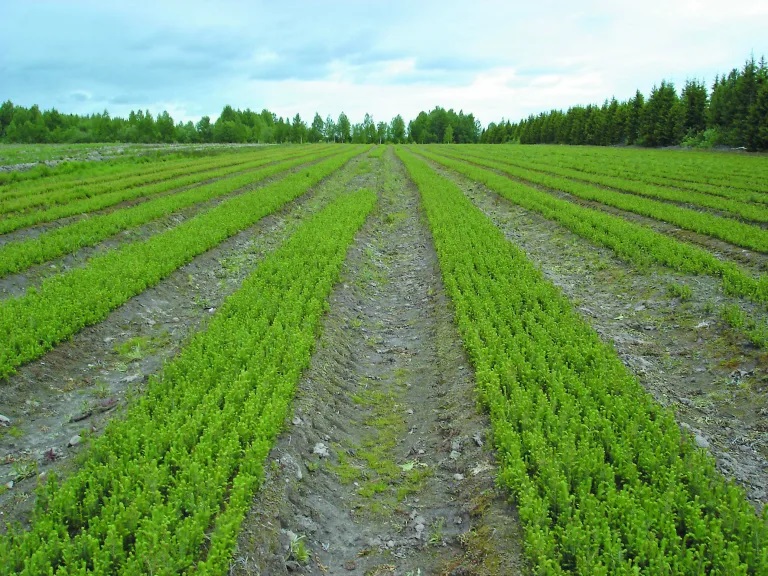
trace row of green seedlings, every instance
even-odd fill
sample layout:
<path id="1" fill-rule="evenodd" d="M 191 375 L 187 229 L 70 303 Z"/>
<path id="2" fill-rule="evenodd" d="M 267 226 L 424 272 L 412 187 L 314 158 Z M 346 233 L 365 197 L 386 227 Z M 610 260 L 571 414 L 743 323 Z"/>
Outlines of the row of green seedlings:
<path id="1" fill-rule="evenodd" d="M 306 148 L 298 152 L 288 149 L 289 154 L 285 154 L 286 150 L 276 151 L 268 156 L 252 159 L 246 162 L 221 168 L 215 167 L 198 172 L 181 171 L 171 178 L 135 187 L 121 188 L 119 184 L 113 185 L 117 190 L 75 200 L 71 202 L 29 212 L 10 215 L 0 220 L 0 235 L 30 226 L 54 221 L 66 217 L 85 214 L 105 209 L 130 200 L 141 200 L 186 186 L 198 184 L 201 180 L 225 177 L 239 172 L 243 172 L 260 167 L 268 160 L 284 159 L 291 156 L 312 154 Z"/>
<path id="2" fill-rule="evenodd" d="M 282 161 L 273 162 L 274 158 L 263 158 L 257 166 L 261 167 L 243 174 L 239 172 L 207 184 L 203 181 L 200 185 L 180 192 L 151 199 L 137 205 L 103 214 L 99 214 L 43 233 L 35 237 L 9 242 L 0 247 L 0 277 L 19 272 L 35 264 L 43 263 L 85 247 L 92 246 L 120 232 L 145 224 L 183 209 L 230 194 L 294 167 L 323 158 L 339 150 L 329 149 L 313 149 L 309 156 L 301 156 Z"/>
<path id="3" fill-rule="evenodd" d="M 648 198 L 596 187 L 566 178 L 540 173 L 524 168 L 518 168 L 508 163 L 473 157 L 472 161 L 482 166 L 498 170 L 528 183 L 567 193 L 575 197 L 595 202 L 656 220 L 673 224 L 683 229 L 723 240 L 732 244 L 764 253 L 768 253 L 768 234 L 759 226 L 746 223 Z M 462 158 L 451 153 L 452 158 Z"/>
<path id="4" fill-rule="evenodd" d="M 624 177 L 616 177 L 586 172 L 534 160 L 523 159 L 507 153 L 495 153 L 483 151 L 479 154 L 469 152 L 461 155 L 468 159 L 481 159 L 502 162 L 511 169 L 516 169 L 516 175 L 525 174 L 529 171 L 546 175 L 554 175 L 569 179 L 610 188 L 620 193 L 625 192 L 679 204 L 686 204 L 718 211 L 754 222 L 768 222 L 768 207 L 764 204 L 754 204 L 738 199 L 732 199 L 710 194 L 674 188 L 630 180 Z"/>
<path id="5" fill-rule="evenodd" d="M 123 174 L 132 175 L 139 173 L 140 166 L 150 159 L 123 158 L 106 161 L 94 162 L 81 161 L 77 162 L 64 162 L 53 169 L 47 168 L 33 178 L 22 178 L 12 181 L 0 180 L 0 201 L 24 196 L 47 193 L 59 189 L 68 189 L 77 186 L 79 182 L 85 181 L 90 184 L 118 178 Z M 190 159 L 177 157 L 165 157 L 152 161 L 155 170 L 159 170 Z M 19 177 L 29 176 L 31 171 L 15 171 Z"/>
<path id="6" fill-rule="evenodd" d="M 369 158 L 381 158 L 384 153 L 386 149 L 386 146 L 380 145 L 378 145 L 373 148 L 369 154 Z"/>
<path id="7" fill-rule="evenodd" d="M 323 179 L 339 169 L 352 157 L 360 153 L 360 149 L 353 148 L 259 189 L 231 198 L 175 227 L 146 239 L 126 244 L 89 260 L 87 265 L 44 280 L 38 289 L 32 288 L 25 295 L 0 301 L 0 380 L 14 373 L 18 366 L 39 356 L 85 327 L 103 320 L 111 311 L 155 284 L 191 260 L 303 194 Z"/>
<path id="8" fill-rule="evenodd" d="M 710 184 L 699 181 L 700 174 L 696 169 L 686 178 L 676 170 L 675 164 L 671 163 L 668 158 L 656 156 L 638 156 L 637 162 L 629 165 L 625 164 L 622 157 L 613 158 L 599 155 L 584 159 L 584 157 L 551 160 L 546 164 L 566 167 L 577 172 L 610 176 L 657 185 L 670 188 L 750 203 L 768 204 L 768 187 L 764 186 L 760 187 L 746 183 L 740 186 L 737 178 L 729 166 L 721 162 L 722 156 L 713 157 L 710 161 L 716 163 L 714 167 L 722 177 L 722 182 L 718 184 Z M 752 160 L 747 172 L 752 178 L 761 166 Z M 533 161 L 541 161 L 541 158 L 527 157 Z M 768 173 L 764 176 L 768 178 Z"/>
<path id="9" fill-rule="evenodd" d="M 655 263 L 669 267 L 677 271 L 690 274 L 704 274 L 721 278 L 726 293 L 745 297 L 757 303 L 768 304 L 768 277 L 761 275 L 756 278 L 734 263 L 721 261 L 708 251 L 655 231 L 647 227 L 601 211 L 581 206 L 497 174 L 492 171 L 460 160 L 437 155 L 420 147 L 420 154 L 490 188 L 513 203 L 538 213 L 546 218 L 557 222 L 574 233 L 595 243 L 610 248 L 620 258 L 643 268 Z"/>
<path id="10" fill-rule="evenodd" d="M 21 196 L 33 196 L 61 190 L 76 188 L 82 185 L 90 185 L 139 176 L 148 172 L 160 172 L 173 169 L 183 164 L 206 163 L 224 154 L 232 158 L 239 156 L 243 158 L 254 155 L 254 148 L 221 150 L 211 149 L 201 151 L 195 155 L 185 154 L 173 154 L 158 156 L 131 156 L 97 162 L 78 162 L 61 164 L 46 176 L 31 180 L 22 180 L 4 186 L 0 184 L 0 199 L 4 200 Z"/>
<path id="11" fill-rule="evenodd" d="M 111 422 L 103 436 L 93 441 L 79 470 L 62 484 L 50 479 L 39 489 L 30 531 L 15 529 L 0 539 L 0 575 L 38 576 L 42 574 L 93 575 L 226 574 L 240 525 L 263 476 L 263 464 L 288 414 L 296 383 L 309 361 L 326 303 L 354 236 L 376 203 L 376 195 L 368 190 L 344 195 L 313 216 L 283 245 L 264 260 L 236 293 L 225 302 L 204 332 L 197 334 L 175 360 L 166 365 L 159 376 L 151 378 L 146 396 L 138 401 L 122 420 Z"/>
<path id="12" fill-rule="evenodd" d="M 254 158 L 241 155 L 227 157 L 223 163 L 221 157 L 213 157 L 201 159 L 186 159 L 182 161 L 168 162 L 158 161 L 125 167 L 119 172 L 92 178 L 82 175 L 80 179 L 62 183 L 46 180 L 34 186 L 20 186 L 0 197 L 0 213 L 7 214 L 28 210 L 34 208 L 46 208 L 58 204 L 67 203 L 80 198 L 92 197 L 106 192 L 135 187 L 195 172 L 200 172 L 213 168 L 219 168 L 246 162 Z"/>
<path id="13" fill-rule="evenodd" d="M 726 481 L 716 470 L 711 457 L 680 432 L 671 414 L 657 404 L 631 375 L 611 347 L 603 343 L 561 294 L 454 185 L 409 153 L 399 153 L 419 189 L 435 243 L 446 288 L 452 300 L 459 329 L 475 370 L 480 398 L 490 412 L 499 464 L 499 483 L 513 494 L 524 527 L 526 551 L 537 574 L 626 574 L 755 575 L 768 573 L 768 513 L 758 518 L 741 489 Z"/>
<path id="14" fill-rule="evenodd" d="M 722 154 L 677 152 L 644 150 L 571 147 L 537 147 L 533 148 L 523 147 L 515 149 L 514 155 L 526 160 L 540 161 L 598 174 L 604 173 L 658 184 L 731 197 L 748 201 L 766 202 L 768 171 L 760 158 Z"/>

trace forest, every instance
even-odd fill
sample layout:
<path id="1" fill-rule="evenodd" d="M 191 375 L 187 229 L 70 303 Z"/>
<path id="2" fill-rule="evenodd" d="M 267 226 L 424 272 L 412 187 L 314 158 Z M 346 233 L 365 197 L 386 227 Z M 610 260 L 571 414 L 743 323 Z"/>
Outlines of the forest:
<path id="1" fill-rule="evenodd" d="M 490 124 L 481 136 L 481 143 L 519 142 L 525 144 L 614 145 L 634 145 L 648 147 L 681 146 L 707 148 L 716 146 L 741 147 L 754 151 L 768 149 L 768 65 L 763 57 L 758 63 L 751 57 L 740 70 L 735 68 L 726 74 L 716 77 L 710 89 L 700 80 L 687 80 L 679 95 L 673 83 L 663 81 L 652 89 L 647 98 L 639 90 L 627 101 L 607 100 L 601 105 L 573 106 L 566 111 L 554 110 L 531 116 L 517 123 L 506 121 Z"/>
<path id="2" fill-rule="evenodd" d="M 55 109 L 41 110 L 36 104 L 28 108 L 8 101 L 0 105 L 0 143 L 82 143 L 105 142 L 148 143 L 300 143 L 308 142 L 367 143 L 503 143 L 593 145 L 633 145 L 647 147 L 681 146 L 707 148 L 720 146 L 760 150 L 768 149 L 768 65 L 763 57 L 758 63 L 751 57 L 742 67 L 716 77 L 710 88 L 702 80 L 688 79 L 679 94 L 674 84 L 663 79 L 647 96 L 638 90 L 629 100 L 619 101 L 614 97 L 600 105 L 574 105 L 566 111 L 552 110 L 514 122 L 507 120 L 491 122 L 485 129 L 474 115 L 437 106 L 429 112 L 421 112 L 407 123 L 400 113 L 390 120 L 376 122 L 369 113 L 358 123 L 353 123 L 343 111 L 336 119 L 316 113 L 310 123 L 297 114 L 292 118 L 283 118 L 266 109 L 258 112 L 225 106 L 216 121 L 205 115 L 197 122 L 176 122 L 166 110 L 154 116 L 149 110 L 131 111 L 127 119 L 110 115 L 108 111 L 88 115 L 66 114 Z"/>
<path id="3" fill-rule="evenodd" d="M 329 115 L 324 119 L 317 112 L 309 125 L 298 113 L 292 118 L 283 118 L 266 109 L 258 113 L 249 109 L 241 110 L 226 105 L 216 121 L 205 115 L 197 122 L 175 122 L 166 110 L 154 117 L 149 110 L 131 111 L 127 119 L 111 116 L 108 111 L 90 115 L 63 114 L 55 109 L 41 111 L 37 104 L 27 108 L 6 101 L 0 107 L 0 143 L 86 143 L 109 142 L 144 143 L 308 143 L 327 142 L 364 144 L 374 143 L 439 142 L 478 143 L 481 136 L 481 125 L 472 115 L 436 107 L 428 113 L 422 112 L 407 125 L 401 115 L 397 115 L 388 122 L 375 122 L 371 114 L 366 114 L 362 122 L 353 124 L 343 111 L 335 120 Z"/>

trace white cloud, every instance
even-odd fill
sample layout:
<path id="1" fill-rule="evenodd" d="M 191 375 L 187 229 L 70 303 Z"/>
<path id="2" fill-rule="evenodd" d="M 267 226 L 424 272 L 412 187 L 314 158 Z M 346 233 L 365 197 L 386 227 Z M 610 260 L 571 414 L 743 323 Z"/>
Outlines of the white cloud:
<path id="1" fill-rule="evenodd" d="M 750 54 L 768 54 L 764 29 L 768 16 L 768 2 L 749 0 L 652 0 L 630 3 L 605 0 L 585 0 L 577 5 L 563 0 L 546 0 L 522 4 L 497 0 L 412 2 L 404 0 L 376 3 L 345 0 L 328 3 L 286 0 L 278 4 L 250 0 L 120 1 L 73 0 L 65 4 L 51 0 L 5 0 L 0 25 L 0 76 L 3 80 L 1 99 L 88 114 L 107 108 L 114 115 L 125 115 L 131 109 L 164 107 L 178 120 L 196 119 L 205 113 L 215 117 L 225 104 L 258 110 L 266 107 L 283 116 L 346 113 L 356 122 L 368 111 L 377 120 L 388 120 L 399 112 L 407 119 L 436 105 L 472 113 L 485 123 L 503 118 L 515 120 L 536 112 L 578 104 L 599 103 L 612 96 L 626 100 L 638 88 L 645 93 L 664 78 L 680 85 L 689 77 L 712 81 L 715 75 L 740 66 Z"/>

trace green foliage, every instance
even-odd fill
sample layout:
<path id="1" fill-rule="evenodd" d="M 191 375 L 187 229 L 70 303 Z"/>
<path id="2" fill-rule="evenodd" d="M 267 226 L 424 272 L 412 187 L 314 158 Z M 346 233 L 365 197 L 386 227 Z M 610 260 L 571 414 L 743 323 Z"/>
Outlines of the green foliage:
<path id="1" fill-rule="evenodd" d="M 420 191 L 447 291 L 452 301 L 459 330 L 474 368 L 480 397 L 490 413 L 499 464 L 498 483 L 513 495 L 525 531 L 526 549 L 536 574 L 768 574 L 768 512 L 758 518 L 741 489 L 721 478 L 711 457 L 681 433 L 672 415 L 653 400 L 627 370 L 612 347 L 603 343 L 561 294 L 448 179 L 442 178 L 411 154 L 401 150 L 397 152 Z"/>
<path id="2" fill-rule="evenodd" d="M 667 286 L 667 290 L 668 294 L 674 298 L 678 298 L 682 301 L 687 301 L 691 299 L 693 294 L 691 288 L 686 284 L 671 283 Z"/>
<path id="3" fill-rule="evenodd" d="M 421 144 L 430 143 L 444 143 L 446 131 L 450 126 L 452 141 L 458 143 L 475 143 L 479 141 L 481 130 L 479 122 L 474 118 L 473 114 L 464 114 L 462 110 L 458 114 L 452 109 L 446 110 L 438 106 L 428 113 L 420 112 L 418 116 L 408 124 L 408 137 L 409 141 Z"/>
<path id="4" fill-rule="evenodd" d="M 392 142 L 398 144 L 406 142 L 406 126 L 402 116 L 398 114 L 392 120 L 389 127 L 390 135 Z"/>
<path id="5" fill-rule="evenodd" d="M 263 477 L 263 463 L 289 412 L 295 385 L 309 361 L 326 300 L 337 278 L 350 243 L 377 200 L 374 193 L 363 190 L 343 196 L 307 220 L 288 241 L 268 257 L 216 313 L 205 331 L 194 336 L 178 356 L 150 381 L 146 395 L 130 408 L 123 419 L 112 421 L 102 436 L 93 440 L 81 466 L 63 483 L 50 478 L 39 490 L 31 529 L 13 528 L 0 538 L 0 575 L 37 576 L 41 574 L 222 574 L 227 571 L 241 522 Z M 309 552 L 299 539 L 290 548 L 300 563 L 309 560 Z"/>
<path id="6" fill-rule="evenodd" d="M 685 229 L 724 240 L 735 245 L 768 253 L 768 236 L 761 227 L 729 219 L 713 214 L 672 204 L 665 201 L 696 203 L 719 210 L 732 212 L 741 217 L 761 222 L 768 222 L 768 205 L 755 206 L 739 200 L 726 200 L 703 194 L 696 194 L 663 188 L 650 184 L 631 182 L 624 179 L 595 175 L 584 178 L 583 172 L 526 162 L 495 161 L 500 156 L 494 153 L 494 160 L 477 159 L 477 163 L 497 169 L 531 183 L 552 189 L 566 192 L 574 196 L 658 220 L 668 222 Z M 444 151 L 455 157 L 466 157 L 466 153 L 457 155 L 454 151 Z M 590 185 L 594 182 L 602 187 Z M 602 186 L 610 187 L 616 190 L 606 189 Z"/>
<path id="7" fill-rule="evenodd" d="M 236 154 L 232 158 L 195 161 L 170 162 L 149 166 L 141 166 L 116 173 L 112 172 L 91 179 L 78 175 L 68 178 L 47 178 L 39 182 L 24 182 L 4 189 L 0 201 L 0 212 L 7 215 L 0 223 L 0 233 L 5 233 L 29 226 L 47 222 L 74 215 L 87 213 L 113 206 L 122 202 L 169 191 L 174 188 L 196 184 L 206 176 L 215 178 L 239 171 L 258 167 L 263 161 Z"/>
<path id="8" fill-rule="evenodd" d="M 647 98 L 637 90 L 635 96 L 623 102 L 607 101 L 602 105 L 574 106 L 565 111 L 555 110 L 531 116 L 513 124 L 509 122 L 491 123 L 481 137 L 481 143 L 499 143 L 518 140 L 526 144 L 551 144 L 598 145 L 637 144 L 645 146 L 671 146 L 680 144 L 707 147 L 718 144 L 755 150 L 768 150 L 768 66 L 763 58 L 757 64 L 752 57 L 741 70 L 734 69 L 726 75 L 716 77 L 709 94 L 705 85 L 695 80 L 687 81 L 679 97 L 672 84 L 665 81 L 655 87 Z M 702 138 L 702 132 L 714 130 Z"/>
<path id="9" fill-rule="evenodd" d="M 454 140 L 453 127 L 450 125 L 448 125 L 445 130 L 442 142 L 445 144 L 452 144 Z"/>
<path id="10" fill-rule="evenodd" d="M 324 123 L 322 117 L 317 113 L 315 113 L 312 124 L 309 130 L 308 141 L 314 143 L 319 142 L 323 139 Z"/>
<path id="11" fill-rule="evenodd" d="M 748 337 L 751 343 L 760 348 L 768 348 L 768 323 L 762 322 L 758 322 L 737 305 L 731 304 L 723 307 L 721 311 L 721 317 L 726 324 L 744 334 Z"/>
<path id="12" fill-rule="evenodd" d="M 673 84 L 662 81 L 659 87 L 654 86 L 643 110 L 638 138 L 638 142 L 643 145 L 652 147 L 665 146 L 671 146 L 679 143 L 683 134 L 683 110 Z"/>
<path id="13" fill-rule="evenodd" d="M 706 149 L 710 149 L 721 143 L 722 138 L 717 128 L 710 128 L 701 132 L 695 133 L 690 133 L 682 140 L 681 145 L 685 147 Z"/>
<path id="14" fill-rule="evenodd" d="M 343 143 L 347 142 L 351 142 L 352 138 L 351 133 L 351 124 L 346 114 L 343 111 L 339 116 L 338 120 L 336 124 L 336 135 L 338 140 Z"/>
<path id="15" fill-rule="evenodd" d="M 290 557 L 301 564 L 307 564 L 309 561 L 311 556 L 310 552 L 305 543 L 304 536 L 295 536 L 290 540 L 289 547 Z"/>

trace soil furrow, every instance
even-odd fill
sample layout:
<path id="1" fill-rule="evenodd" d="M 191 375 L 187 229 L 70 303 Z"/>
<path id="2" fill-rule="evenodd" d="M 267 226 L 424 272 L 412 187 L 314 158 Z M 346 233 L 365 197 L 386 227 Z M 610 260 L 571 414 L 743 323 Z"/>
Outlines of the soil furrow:
<path id="1" fill-rule="evenodd" d="M 231 574 L 321 573 L 362 575 L 449 574 L 515 574 L 523 572 L 520 531 L 514 510 L 494 488 L 495 468 L 487 437 L 488 420 L 475 410 L 474 380 L 453 322 L 428 229 L 420 211 L 418 195 L 391 152 L 375 161 L 369 185 L 379 191 L 380 203 L 348 255 L 340 286 L 335 290 L 310 367 L 298 387 L 293 420 L 273 451 L 267 479 L 243 527 Z"/>

